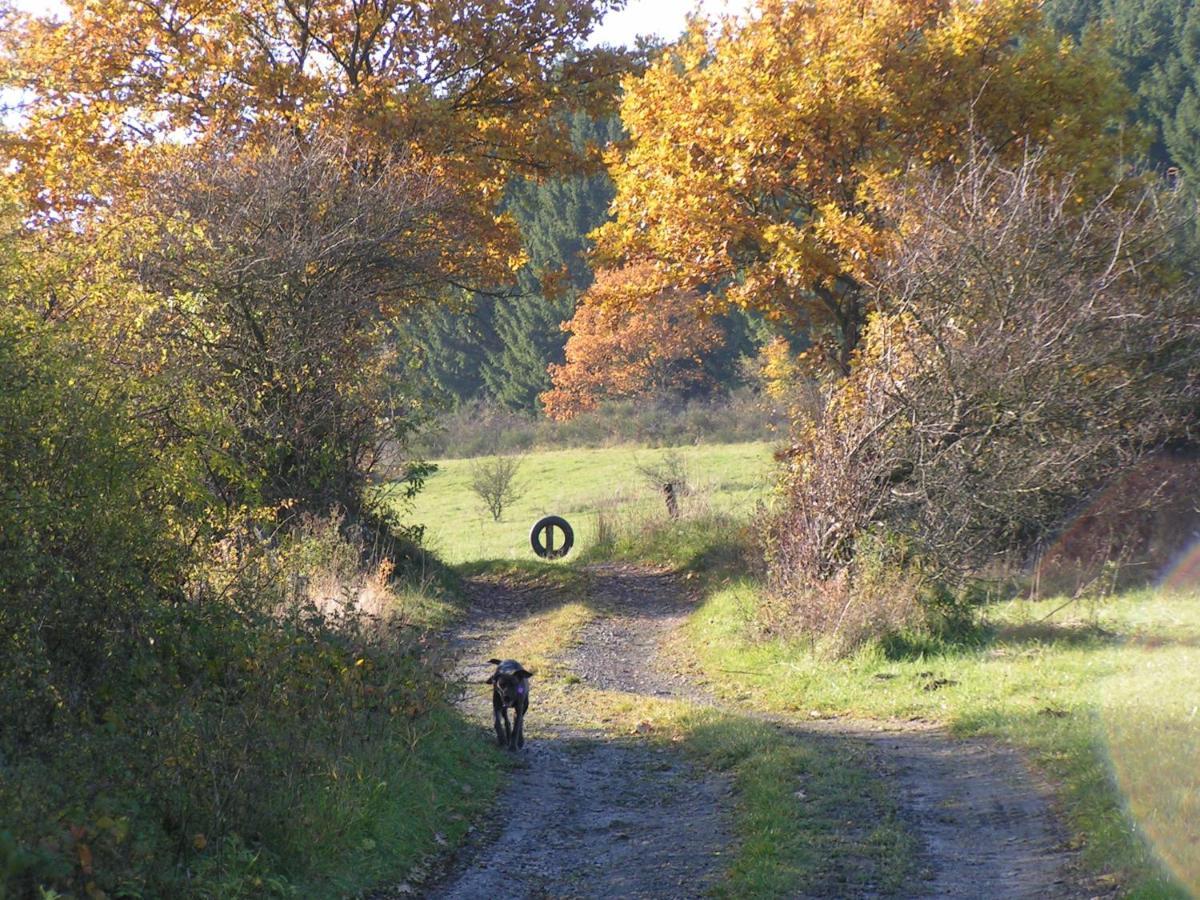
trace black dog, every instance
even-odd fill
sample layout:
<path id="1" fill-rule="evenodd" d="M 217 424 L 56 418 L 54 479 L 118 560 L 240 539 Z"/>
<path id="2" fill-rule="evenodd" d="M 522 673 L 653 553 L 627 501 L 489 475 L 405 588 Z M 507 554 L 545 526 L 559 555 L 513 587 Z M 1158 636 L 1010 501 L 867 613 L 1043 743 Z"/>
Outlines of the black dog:
<path id="1" fill-rule="evenodd" d="M 523 724 L 529 701 L 529 679 L 533 676 L 514 660 L 490 659 L 490 663 L 497 666 L 496 671 L 486 681 L 493 686 L 494 727 L 496 732 L 498 745 L 515 751 L 524 745 Z M 515 712 L 515 721 L 510 728 L 507 709 L 511 707 Z"/>

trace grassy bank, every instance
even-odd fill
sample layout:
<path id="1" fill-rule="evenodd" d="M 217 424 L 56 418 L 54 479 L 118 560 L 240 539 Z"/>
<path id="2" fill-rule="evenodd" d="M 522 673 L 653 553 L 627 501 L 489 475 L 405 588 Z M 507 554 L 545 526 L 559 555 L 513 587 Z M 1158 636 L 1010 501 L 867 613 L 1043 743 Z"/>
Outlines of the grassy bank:
<path id="1" fill-rule="evenodd" d="M 532 524 L 546 513 L 565 516 L 575 531 L 576 552 L 584 552 L 597 542 L 599 521 L 622 522 L 660 516 L 664 500 L 639 473 L 637 468 L 661 461 L 667 451 L 623 447 L 530 453 L 523 456 L 517 480 L 523 486 L 523 495 L 504 512 L 503 520 L 495 523 L 469 488 L 474 460 L 456 459 L 443 460 L 404 518 L 426 526 L 426 544 L 449 563 L 498 558 L 519 559 L 532 557 L 527 537 Z M 770 444 L 759 442 L 678 448 L 694 491 L 682 500 L 686 510 L 746 515 L 768 491 L 773 464 Z"/>
<path id="2" fill-rule="evenodd" d="M 449 703 L 429 629 L 441 627 L 459 613 L 449 573 L 389 575 L 392 563 L 363 570 L 359 546 L 342 542 L 333 526 L 323 526 L 280 548 L 276 568 L 241 573 L 258 587 L 249 602 L 236 590 L 228 601 L 176 608 L 139 623 L 147 650 L 132 661 L 137 680 L 128 690 L 103 689 L 95 715 L 64 720 L 42 735 L 35 733 L 0 758 L 0 898 L 34 896 L 250 898 L 275 896 L 344 897 L 406 876 L 425 856 L 458 839 L 500 786 L 501 758 L 476 758 L 477 732 Z M 310 580 L 306 599 L 279 605 L 276 588 L 291 589 L 302 571 Z"/>

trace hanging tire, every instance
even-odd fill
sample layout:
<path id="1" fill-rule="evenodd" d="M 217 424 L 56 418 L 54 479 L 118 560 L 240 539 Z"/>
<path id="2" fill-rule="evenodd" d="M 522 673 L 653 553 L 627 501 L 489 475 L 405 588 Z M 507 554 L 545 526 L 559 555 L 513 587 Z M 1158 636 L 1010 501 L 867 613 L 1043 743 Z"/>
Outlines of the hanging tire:
<path id="1" fill-rule="evenodd" d="M 544 559 L 557 559 L 566 555 L 572 549 L 574 538 L 573 530 L 567 521 L 560 516 L 552 515 L 538 520 L 533 526 L 530 533 L 530 540 L 532 548 L 536 555 Z M 563 534 L 561 544 L 555 540 L 555 530 L 561 530 Z"/>

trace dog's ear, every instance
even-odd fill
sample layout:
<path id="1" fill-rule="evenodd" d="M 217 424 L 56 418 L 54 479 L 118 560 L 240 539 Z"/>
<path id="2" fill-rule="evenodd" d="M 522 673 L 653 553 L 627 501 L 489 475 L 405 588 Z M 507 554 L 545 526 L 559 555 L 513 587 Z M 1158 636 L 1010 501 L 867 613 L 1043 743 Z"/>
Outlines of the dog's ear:
<path id="1" fill-rule="evenodd" d="M 522 668 L 517 670 L 514 674 L 520 677 L 529 678 L 533 677 L 533 673 L 527 671 Z"/>
<path id="2" fill-rule="evenodd" d="M 499 665 L 502 661 L 503 660 L 492 658 L 494 659 L 489 659 L 488 662 L 493 665 Z"/>

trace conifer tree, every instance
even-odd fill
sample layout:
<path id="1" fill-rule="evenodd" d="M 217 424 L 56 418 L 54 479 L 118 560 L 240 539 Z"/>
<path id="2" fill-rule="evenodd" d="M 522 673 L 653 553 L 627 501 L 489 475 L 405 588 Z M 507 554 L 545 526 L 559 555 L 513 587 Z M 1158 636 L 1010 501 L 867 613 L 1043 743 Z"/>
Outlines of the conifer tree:
<path id="1" fill-rule="evenodd" d="M 1081 40 L 1097 38 L 1108 42 L 1111 57 L 1135 100 L 1134 119 L 1148 130 L 1151 142 L 1147 152 L 1147 161 L 1157 167 L 1177 166 L 1193 184 L 1200 175 L 1200 13 L 1194 0 L 1049 0 L 1046 6 L 1047 19 L 1061 31 Z"/>
<path id="2" fill-rule="evenodd" d="M 518 274 L 516 289 L 495 295 L 475 293 L 465 299 L 465 309 L 435 309 L 422 319 L 413 334 L 422 351 L 422 366 L 431 385 L 456 405 L 485 395 L 512 409 L 534 409 L 537 395 L 550 387 L 547 365 L 562 362 L 566 336 L 560 324 L 571 317 L 577 297 L 591 284 L 593 275 L 585 256 L 589 233 L 606 219 L 614 188 L 608 174 L 599 168 L 592 174 L 543 180 L 519 179 L 509 183 L 502 207 L 517 223 L 529 262 Z M 589 145 L 601 150 L 621 135 L 617 117 L 598 119 L 579 113 L 570 120 L 571 139 L 577 150 L 585 153 Z"/>

